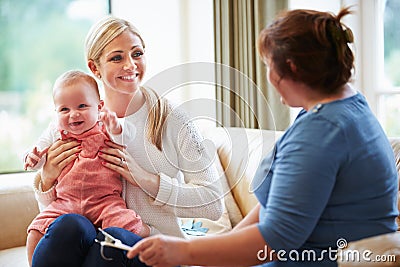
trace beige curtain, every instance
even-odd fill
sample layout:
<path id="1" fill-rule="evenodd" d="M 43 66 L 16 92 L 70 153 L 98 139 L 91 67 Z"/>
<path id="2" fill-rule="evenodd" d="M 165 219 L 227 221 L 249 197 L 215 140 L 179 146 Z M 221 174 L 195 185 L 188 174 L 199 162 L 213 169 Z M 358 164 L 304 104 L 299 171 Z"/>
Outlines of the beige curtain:
<path id="1" fill-rule="evenodd" d="M 214 0 L 215 53 L 216 57 L 216 78 L 217 84 L 216 88 L 217 104 L 217 121 L 227 127 L 244 127 L 277 130 L 283 130 L 287 128 L 290 122 L 290 113 L 288 108 L 280 103 L 280 99 L 274 88 L 268 84 L 265 67 L 259 57 L 256 47 L 257 35 L 270 22 L 280 10 L 287 8 L 287 0 Z"/>

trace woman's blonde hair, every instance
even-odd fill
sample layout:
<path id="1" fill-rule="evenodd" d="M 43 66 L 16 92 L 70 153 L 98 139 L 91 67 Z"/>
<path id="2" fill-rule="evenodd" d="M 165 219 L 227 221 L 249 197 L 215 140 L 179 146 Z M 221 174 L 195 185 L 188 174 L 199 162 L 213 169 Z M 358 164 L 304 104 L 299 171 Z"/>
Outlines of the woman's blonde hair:
<path id="1" fill-rule="evenodd" d="M 137 36 L 141 41 L 143 48 L 145 48 L 145 44 L 138 30 L 129 22 L 123 19 L 118 18 L 111 16 L 106 16 L 91 27 L 86 37 L 85 46 L 86 61 L 93 60 L 97 65 L 104 49 L 109 43 L 123 32 L 127 30 Z"/>
<path id="2" fill-rule="evenodd" d="M 92 59 L 95 64 L 99 64 L 99 60 L 105 48 L 108 44 L 122 33 L 127 30 L 137 36 L 141 41 L 143 48 L 145 48 L 145 44 L 138 30 L 129 21 L 111 16 L 107 16 L 94 25 L 91 28 L 86 38 L 85 45 L 85 53 L 87 62 Z M 157 147 L 161 152 L 162 148 L 162 135 L 167 117 L 171 110 L 167 100 L 158 96 L 158 95 L 153 89 L 141 87 L 149 112 L 147 120 L 146 135 L 149 141 Z"/>
<path id="3" fill-rule="evenodd" d="M 162 134 L 165 128 L 165 124 L 166 120 L 172 109 L 170 105 L 167 100 L 161 97 L 153 90 L 150 88 L 141 87 L 142 91 L 149 109 L 148 117 L 147 122 L 147 137 L 149 141 L 153 144 L 161 151 L 162 149 Z"/>

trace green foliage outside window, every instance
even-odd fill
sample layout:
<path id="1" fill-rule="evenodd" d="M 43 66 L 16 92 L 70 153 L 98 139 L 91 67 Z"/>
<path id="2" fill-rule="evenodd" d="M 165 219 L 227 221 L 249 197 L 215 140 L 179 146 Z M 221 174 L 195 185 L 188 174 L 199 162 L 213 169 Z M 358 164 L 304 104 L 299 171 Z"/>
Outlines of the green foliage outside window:
<path id="1" fill-rule="evenodd" d="M 385 68 L 385 73 L 390 80 L 394 86 L 400 86 L 400 70 L 399 66 L 400 62 L 400 21 L 398 17 L 400 10 L 400 0 L 387 0 L 385 5 L 384 22 L 384 46 Z"/>
<path id="2" fill-rule="evenodd" d="M 80 1 L 62 0 L 0 0 L 0 123 L 0 143 L 3 153 L 0 153 L 0 172 L 10 172 L 22 170 L 22 155 L 35 141 L 53 117 L 52 85 L 57 76 L 68 69 L 80 69 L 88 72 L 84 59 L 84 39 L 90 27 L 98 17 L 107 14 L 107 1 L 101 0 L 92 0 L 93 8 L 100 5 L 103 9 L 103 14 L 91 15 L 91 10 L 80 10 L 76 8 Z M 81 11 L 77 15 L 76 10 Z"/>
<path id="3" fill-rule="evenodd" d="M 400 12 L 400 1 L 396 0 L 386 0 L 385 4 L 384 23 L 384 71 L 385 79 L 383 82 L 383 89 L 389 91 L 400 87 L 400 45 L 399 47 L 400 39 L 400 21 L 397 16 Z M 400 94 L 396 93 L 397 94 L 385 94 L 380 97 L 381 117 L 383 127 L 384 126 L 386 133 L 390 136 L 400 136 Z"/>

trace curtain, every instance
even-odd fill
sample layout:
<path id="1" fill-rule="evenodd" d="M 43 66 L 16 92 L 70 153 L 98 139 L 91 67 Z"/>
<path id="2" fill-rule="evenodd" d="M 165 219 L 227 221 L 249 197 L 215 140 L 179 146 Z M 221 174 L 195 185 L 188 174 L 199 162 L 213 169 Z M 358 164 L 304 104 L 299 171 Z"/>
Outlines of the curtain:
<path id="1" fill-rule="evenodd" d="M 290 120 L 289 108 L 281 104 L 279 95 L 271 85 L 267 83 L 266 69 L 258 54 L 256 43 L 258 34 L 267 24 L 271 22 L 279 11 L 287 8 L 288 0 L 214 0 L 215 55 L 216 59 L 215 71 L 216 75 L 217 121 L 224 127 L 243 127 L 276 130 L 284 130 L 289 126 Z"/>

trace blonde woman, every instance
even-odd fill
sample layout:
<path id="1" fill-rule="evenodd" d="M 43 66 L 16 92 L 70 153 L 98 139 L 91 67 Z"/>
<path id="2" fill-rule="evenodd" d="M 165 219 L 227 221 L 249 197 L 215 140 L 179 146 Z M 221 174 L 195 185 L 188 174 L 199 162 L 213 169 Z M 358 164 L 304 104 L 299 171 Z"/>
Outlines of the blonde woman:
<path id="1" fill-rule="evenodd" d="M 184 236 L 178 221 L 178 217 L 200 217 L 216 220 L 221 216 L 223 208 L 221 200 L 221 191 L 218 181 L 218 174 L 204 150 L 201 137 L 197 129 L 182 112 L 176 109 L 166 100 L 159 97 L 153 90 L 140 86 L 146 71 L 145 45 L 141 36 L 135 27 L 125 20 L 109 16 L 96 23 L 87 35 L 86 44 L 86 56 L 88 67 L 104 86 L 104 103 L 105 107 L 136 126 L 136 138 L 124 147 L 108 141 L 98 153 L 104 161 L 103 165 L 119 173 L 124 179 L 124 187 L 123 194 L 128 208 L 135 210 L 150 228 L 150 234 L 160 233 L 180 237 Z M 32 263 L 34 267 L 43 266 L 137 266 L 143 265 L 137 258 L 127 259 L 123 251 L 111 248 L 104 248 L 105 256 L 114 260 L 106 262 L 100 254 L 99 244 L 94 243 L 97 233 L 92 223 L 83 216 L 75 214 L 68 214 L 60 217 L 50 225 L 44 237 L 40 241 L 34 252 Z M 55 199 L 54 182 L 64 167 L 76 159 L 76 154 L 79 150 L 79 144 L 75 141 L 68 142 L 60 140 L 49 148 L 46 161 L 41 173 L 35 180 L 35 188 L 40 205 L 46 206 Z M 112 227 L 105 230 L 128 245 L 133 245 L 141 238 L 122 228 Z M 99 232 L 97 239 L 104 239 Z"/>

